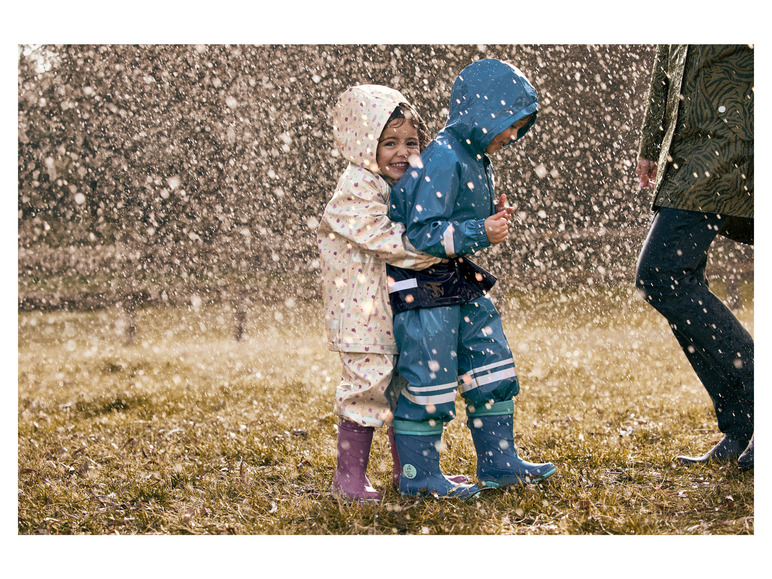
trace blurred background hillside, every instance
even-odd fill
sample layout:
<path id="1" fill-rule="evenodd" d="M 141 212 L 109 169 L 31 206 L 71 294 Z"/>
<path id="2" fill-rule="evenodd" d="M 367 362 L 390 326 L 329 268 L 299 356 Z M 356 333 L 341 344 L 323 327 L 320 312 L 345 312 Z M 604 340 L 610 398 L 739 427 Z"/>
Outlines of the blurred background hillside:
<path id="1" fill-rule="evenodd" d="M 40 45 L 19 47 L 18 108 L 18 272 L 20 308 L 99 307 L 128 299 L 132 307 L 147 302 L 218 298 L 236 295 L 280 300 L 315 298 L 320 294 L 315 228 L 345 164 L 334 147 L 329 114 L 337 96 L 352 84 L 379 83 L 401 90 L 419 110 L 434 135 L 444 124 L 451 85 L 459 70 L 480 57 L 507 60 L 522 70 L 539 92 L 542 107 L 537 124 L 525 139 L 494 158 L 497 187 L 518 211 L 508 242 L 487 251 L 480 261 L 494 268 L 502 291 L 586 285 L 632 285 L 636 259 L 650 221 L 651 191 L 639 192 L 635 172 L 637 145 L 655 47 L 640 45 L 399 45 Z M 753 248 L 720 242 L 713 251 L 730 264 L 711 271 L 731 285 L 753 277 Z"/>

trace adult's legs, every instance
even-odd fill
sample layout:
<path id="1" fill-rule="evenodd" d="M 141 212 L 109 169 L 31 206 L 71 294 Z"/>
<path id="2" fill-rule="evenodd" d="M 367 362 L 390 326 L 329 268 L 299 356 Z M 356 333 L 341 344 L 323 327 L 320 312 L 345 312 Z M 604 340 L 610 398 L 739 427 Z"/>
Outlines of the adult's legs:
<path id="1" fill-rule="evenodd" d="M 719 374 L 714 371 L 707 358 L 700 352 L 693 347 L 688 337 L 677 329 L 671 328 L 676 338 L 700 381 L 705 387 L 711 398 L 717 419 L 719 430 L 723 433 L 732 433 L 737 434 L 742 438 L 747 438 L 749 428 L 752 435 L 754 419 L 753 389 L 748 393 L 744 388 L 738 389 L 726 384 L 722 379 Z"/>
<path id="2" fill-rule="evenodd" d="M 753 435 L 754 347 L 753 339 L 733 314 L 709 289 L 705 273 L 708 251 L 725 219 L 717 215 L 663 208 L 657 212 L 639 258 L 635 283 L 646 300 L 666 318 L 683 351 L 713 402 L 720 428 L 734 444 L 726 449 L 713 449 L 730 456 L 716 456 L 716 458 L 730 458 L 735 455 L 735 447 L 746 445 Z"/>

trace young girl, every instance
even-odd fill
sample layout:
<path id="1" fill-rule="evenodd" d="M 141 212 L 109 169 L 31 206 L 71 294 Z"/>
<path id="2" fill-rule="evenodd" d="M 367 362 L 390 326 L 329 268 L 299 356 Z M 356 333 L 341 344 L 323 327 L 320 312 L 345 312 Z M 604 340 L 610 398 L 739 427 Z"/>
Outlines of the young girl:
<path id="1" fill-rule="evenodd" d="M 442 260 L 414 250 L 404 237 L 405 225 L 390 221 L 387 214 L 391 186 L 409 169 L 411 159 L 417 159 L 429 138 L 423 122 L 400 92 L 383 86 L 365 85 L 352 87 L 340 96 L 334 110 L 333 123 L 334 137 L 339 151 L 349 163 L 327 205 L 317 233 L 321 256 L 326 330 L 330 350 L 339 351 L 343 367 L 342 377 L 335 396 L 335 413 L 339 418 L 337 446 L 338 460 L 332 486 L 335 495 L 345 499 L 359 501 L 378 501 L 381 495 L 370 485 L 366 472 L 374 428 L 389 425 L 400 389 L 400 379 L 394 373 L 397 350 L 392 329 L 392 315 L 387 292 L 386 263 L 404 268 L 423 269 Z M 393 444 L 394 482 L 398 484 L 400 468 Z"/>

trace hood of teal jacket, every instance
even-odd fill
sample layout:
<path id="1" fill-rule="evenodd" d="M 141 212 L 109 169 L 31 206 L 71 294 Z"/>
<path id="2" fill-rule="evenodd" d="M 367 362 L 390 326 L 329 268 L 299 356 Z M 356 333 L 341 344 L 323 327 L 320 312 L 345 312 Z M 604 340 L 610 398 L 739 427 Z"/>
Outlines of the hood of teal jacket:
<path id="1" fill-rule="evenodd" d="M 527 125 L 521 128 L 515 140 L 522 138 L 534 123 L 539 106 L 536 91 L 519 69 L 508 63 L 493 59 L 484 59 L 468 65 L 458 76 L 451 90 L 449 116 L 445 129 L 453 134 L 461 141 L 466 143 L 476 152 L 483 151 L 496 136 L 508 128 L 515 122 L 529 115 L 534 114 Z"/>

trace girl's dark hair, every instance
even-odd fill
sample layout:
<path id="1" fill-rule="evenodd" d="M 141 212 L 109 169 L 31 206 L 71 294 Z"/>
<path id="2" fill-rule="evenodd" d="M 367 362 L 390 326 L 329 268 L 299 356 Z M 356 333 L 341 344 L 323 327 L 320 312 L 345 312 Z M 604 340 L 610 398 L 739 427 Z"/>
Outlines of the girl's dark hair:
<path id="1" fill-rule="evenodd" d="M 419 147 L 422 151 L 430 141 L 428 129 L 426 125 L 417 112 L 408 103 L 400 103 L 395 109 L 387 121 L 386 126 L 398 119 L 403 120 L 394 126 L 400 126 L 406 119 L 415 128 L 419 139 Z"/>

